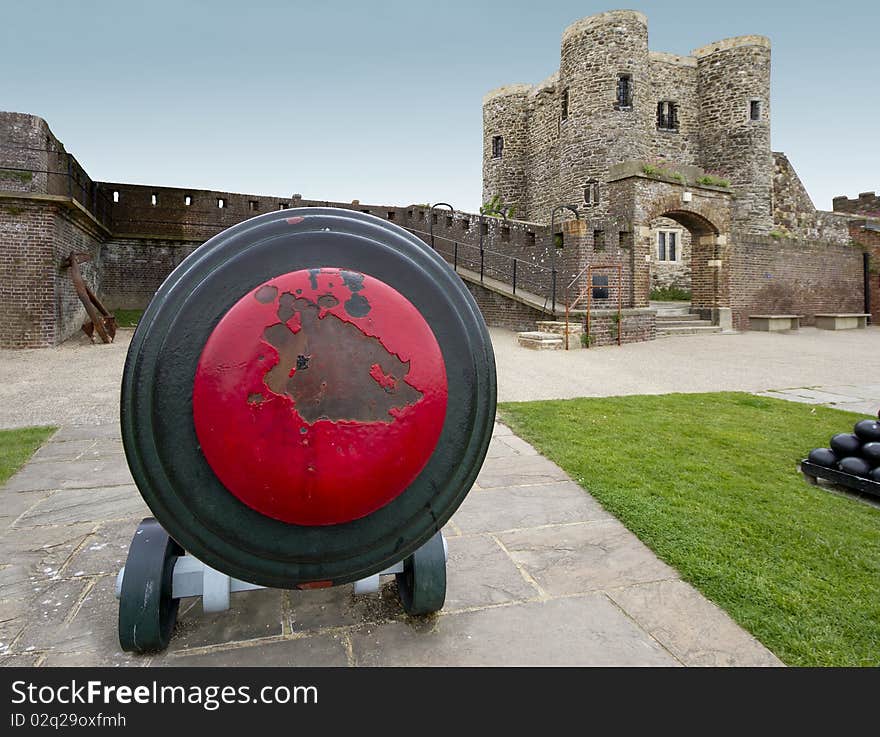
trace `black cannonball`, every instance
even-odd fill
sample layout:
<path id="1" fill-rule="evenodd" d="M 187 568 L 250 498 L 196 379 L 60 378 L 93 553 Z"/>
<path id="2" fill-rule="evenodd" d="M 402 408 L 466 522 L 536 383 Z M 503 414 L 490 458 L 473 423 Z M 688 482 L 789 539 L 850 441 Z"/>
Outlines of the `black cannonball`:
<path id="1" fill-rule="evenodd" d="M 880 483 L 880 467 L 879 467 L 872 470 L 869 475 L 869 478 L 874 481 Z"/>
<path id="2" fill-rule="evenodd" d="M 861 449 L 861 454 L 873 467 L 880 466 L 880 442 L 868 442 L 863 445 Z"/>
<path id="3" fill-rule="evenodd" d="M 838 459 L 834 452 L 827 448 L 816 448 L 809 453 L 808 460 L 813 464 L 824 467 L 833 468 L 837 465 Z"/>
<path id="4" fill-rule="evenodd" d="M 830 447 L 839 458 L 858 455 L 861 447 L 861 440 L 855 434 L 847 433 L 840 433 L 832 437 L 830 443 Z"/>
<path id="5" fill-rule="evenodd" d="M 855 476 L 868 477 L 871 471 L 870 465 L 865 459 L 858 457 L 852 456 L 841 459 L 838 466 L 841 471 Z"/>
<path id="6" fill-rule="evenodd" d="M 855 424 L 854 428 L 854 432 L 862 442 L 875 442 L 880 441 L 880 422 L 873 420 L 863 420 Z"/>

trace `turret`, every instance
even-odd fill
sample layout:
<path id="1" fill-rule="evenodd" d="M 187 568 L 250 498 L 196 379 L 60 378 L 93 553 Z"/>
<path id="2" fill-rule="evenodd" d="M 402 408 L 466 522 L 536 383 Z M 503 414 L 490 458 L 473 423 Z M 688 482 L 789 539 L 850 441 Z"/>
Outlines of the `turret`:
<path id="1" fill-rule="evenodd" d="M 504 205 L 519 205 L 524 198 L 526 161 L 528 138 L 528 97 L 532 87 L 528 85 L 510 85 L 492 91 L 483 98 L 483 201 L 487 202 L 498 195 Z"/>
<path id="2" fill-rule="evenodd" d="M 713 43 L 691 52 L 697 58 L 700 102 L 700 164 L 708 171 L 717 173 L 730 180 L 736 194 L 733 222 L 734 230 L 765 234 L 772 228 L 772 189 L 773 163 L 770 144 L 770 41 L 764 36 L 743 36 Z"/>
<path id="3" fill-rule="evenodd" d="M 607 210 L 603 188 L 610 166 L 623 161 L 647 156 L 655 104 L 651 92 L 647 20 L 643 14 L 634 11 L 620 10 L 587 17 L 572 24 L 563 32 L 559 83 L 560 93 L 560 194 L 565 201 L 589 207 L 591 217 Z M 589 180 L 598 181 L 598 192 L 585 193 Z"/>

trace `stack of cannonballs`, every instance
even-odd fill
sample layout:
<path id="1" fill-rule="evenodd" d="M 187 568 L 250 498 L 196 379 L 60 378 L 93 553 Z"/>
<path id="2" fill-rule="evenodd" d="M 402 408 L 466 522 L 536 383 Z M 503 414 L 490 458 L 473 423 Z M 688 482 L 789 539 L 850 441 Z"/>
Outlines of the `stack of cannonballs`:
<path id="1" fill-rule="evenodd" d="M 880 482 L 880 421 L 865 419 L 855 424 L 853 433 L 842 433 L 834 435 L 830 441 L 830 448 L 816 448 L 809 453 L 808 460 L 815 465 L 836 469 L 848 474 Z"/>

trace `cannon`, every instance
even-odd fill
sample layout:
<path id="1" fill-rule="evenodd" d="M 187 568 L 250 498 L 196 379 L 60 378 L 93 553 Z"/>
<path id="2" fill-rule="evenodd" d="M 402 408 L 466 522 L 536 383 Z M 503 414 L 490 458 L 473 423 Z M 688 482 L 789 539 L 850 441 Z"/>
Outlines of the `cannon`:
<path id="1" fill-rule="evenodd" d="M 441 531 L 473 485 L 486 454 L 495 417 L 496 385 L 494 357 L 486 326 L 473 297 L 447 263 L 425 243 L 397 225 L 363 213 L 333 208 L 299 208 L 267 213 L 227 229 L 195 250 L 165 280 L 139 322 L 127 355 L 121 389 L 121 434 L 130 471 L 152 515 L 137 528 L 117 582 L 120 645 L 129 652 L 164 650 L 172 634 L 180 598 L 200 595 L 206 611 L 228 609 L 230 593 L 265 587 L 315 589 L 355 582 L 355 592 L 376 591 L 380 575 L 395 574 L 404 611 L 417 616 L 442 609 L 446 587 L 446 545 Z"/>

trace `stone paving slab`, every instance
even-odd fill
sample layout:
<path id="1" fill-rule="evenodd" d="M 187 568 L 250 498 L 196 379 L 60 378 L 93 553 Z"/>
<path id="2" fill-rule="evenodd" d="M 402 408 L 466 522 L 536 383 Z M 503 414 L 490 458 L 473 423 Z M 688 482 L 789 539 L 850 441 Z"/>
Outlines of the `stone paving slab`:
<path id="1" fill-rule="evenodd" d="M 397 622 L 381 627 L 358 630 L 352 636 L 353 655 L 357 665 L 378 666 L 424 665 L 429 666 L 488 666 L 607 665 L 672 666 L 680 664 L 601 593 L 587 596 L 526 603 L 455 614 L 445 614 L 416 622 Z"/>
<path id="2" fill-rule="evenodd" d="M 605 519 L 611 518 L 595 500 L 587 495 L 570 480 L 558 483 L 533 486 L 521 486 L 478 491 L 470 493 L 453 516 L 452 521 L 463 534 L 471 534 L 484 531 L 493 532 L 588 520 Z"/>
<path id="3" fill-rule="evenodd" d="M 257 591 L 233 595 L 231 611 L 205 615 L 198 600 L 183 600 L 174 640 L 166 653 L 146 656 L 122 653 L 117 640 L 118 603 L 114 594 L 116 575 L 140 518 L 150 514 L 132 483 L 107 484 L 128 478 L 116 424 L 62 428 L 0 492 L 0 664 L 54 665 L 218 665 L 236 667 L 267 665 L 627 665 L 777 664 L 775 658 L 662 562 L 557 467 L 502 425 L 496 425 L 490 453 L 473 491 L 445 528 L 449 546 L 447 605 L 440 614 L 416 619 L 403 613 L 393 577 L 386 580 L 376 595 L 354 597 L 351 585 L 316 591 Z"/>
<path id="4" fill-rule="evenodd" d="M 177 628 L 169 649 L 173 652 L 214 645 L 252 640 L 282 635 L 283 624 L 283 591 L 275 589 L 264 589 L 233 596 L 231 600 L 231 608 L 225 612 L 213 613 L 203 613 L 201 599 L 195 598 L 181 601 Z"/>
<path id="5" fill-rule="evenodd" d="M 130 485 L 134 483 L 124 458 L 116 453 L 99 457 L 69 461 L 47 461 L 27 464 L 7 482 L 6 490 L 14 492 L 67 489 L 90 489 L 99 486 L 111 486 Z"/>
<path id="6" fill-rule="evenodd" d="M 179 666 L 268 667 L 316 666 L 329 667 L 342 667 L 350 665 L 348 638 L 343 634 L 336 633 L 299 638 L 265 642 L 257 646 L 195 653 L 182 657 L 172 657 L 162 661 L 160 665 Z"/>
<path id="7" fill-rule="evenodd" d="M 514 561 L 550 596 L 560 596 L 613 588 L 660 580 L 678 578 L 676 572 L 658 558 L 617 520 L 611 519 L 502 533 L 497 536 Z"/>
<path id="8" fill-rule="evenodd" d="M 707 600 L 693 588 L 681 580 L 667 580 L 608 590 L 608 596 L 653 637 L 683 663 L 690 666 L 782 666 L 781 662 L 753 637 L 737 625 L 719 608 Z M 695 637 L 694 629 L 700 633 Z"/>
<path id="9" fill-rule="evenodd" d="M 110 520 L 132 517 L 138 515 L 142 518 L 150 515 L 150 510 L 143 501 L 137 489 L 134 485 L 92 488 L 83 488 L 57 491 L 36 504 L 26 512 L 14 523 L 15 527 L 33 527 L 43 525 L 72 524 L 76 522 Z M 49 464 L 34 464 L 40 466 Z"/>
<path id="10" fill-rule="evenodd" d="M 847 385 L 834 385 L 810 387 L 798 387 L 778 389 L 757 392 L 758 396 L 763 396 L 810 404 L 824 405 L 872 417 L 876 417 L 880 408 L 880 384 L 866 384 L 862 385 L 851 384 Z"/>
<path id="11" fill-rule="evenodd" d="M 477 487 L 481 489 L 502 488 L 529 485 L 546 484 L 558 481 L 569 481 L 568 476 L 557 466 L 542 456 L 536 455 L 517 457 L 516 466 L 511 466 L 508 459 L 515 454 L 486 460 L 476 480 Z"/>

